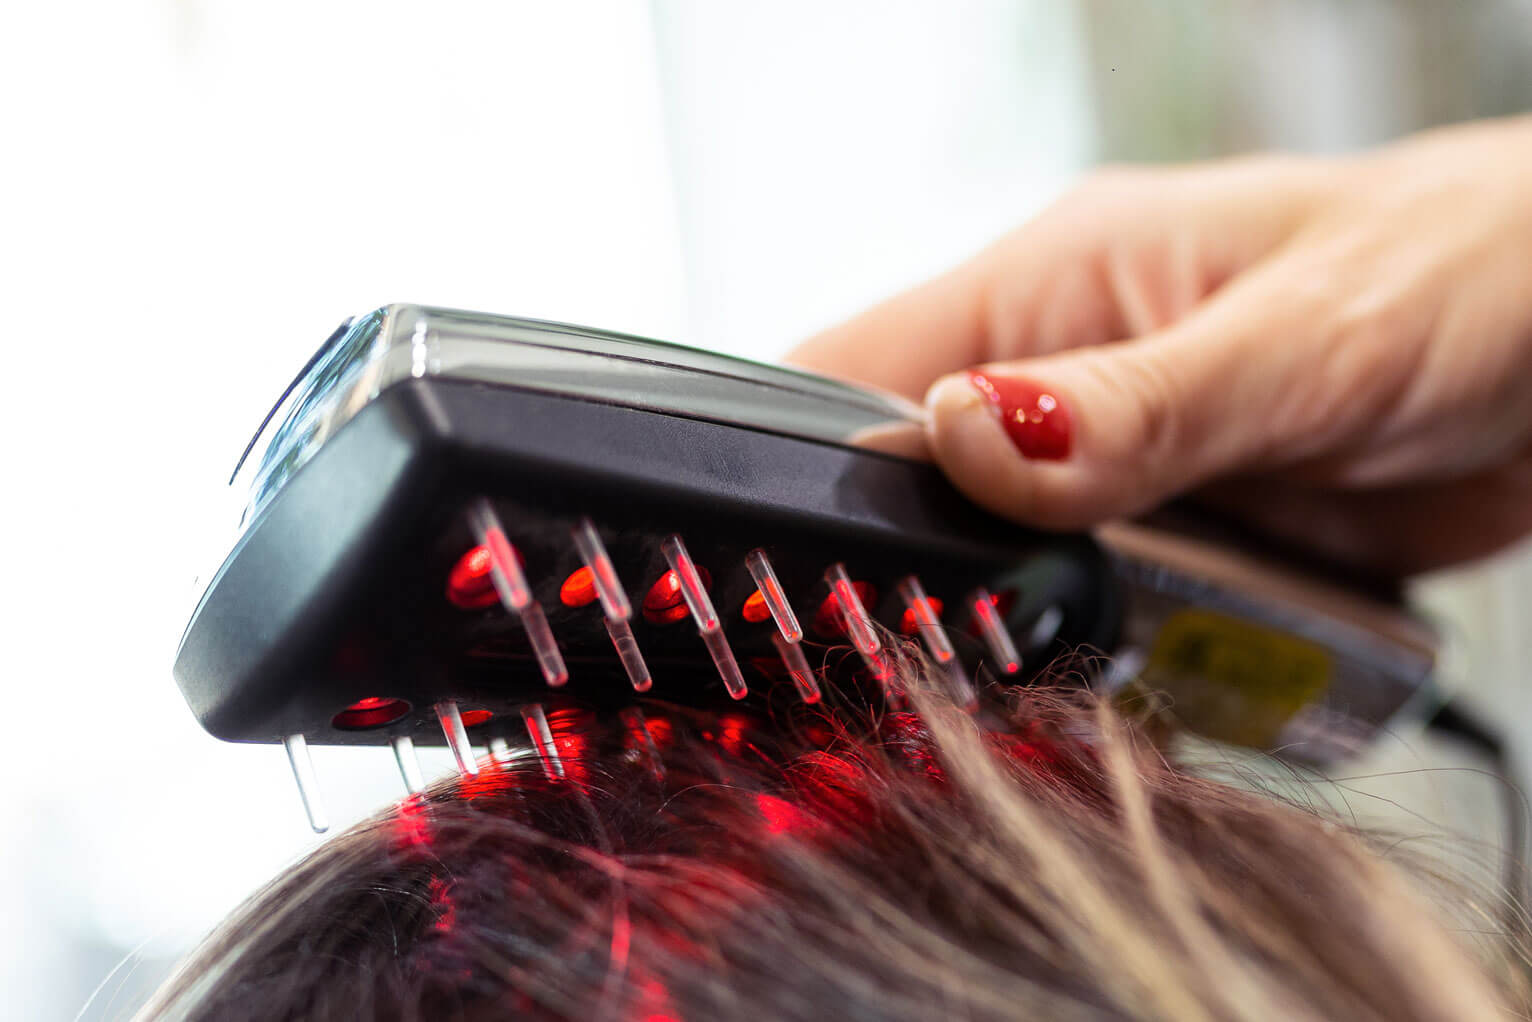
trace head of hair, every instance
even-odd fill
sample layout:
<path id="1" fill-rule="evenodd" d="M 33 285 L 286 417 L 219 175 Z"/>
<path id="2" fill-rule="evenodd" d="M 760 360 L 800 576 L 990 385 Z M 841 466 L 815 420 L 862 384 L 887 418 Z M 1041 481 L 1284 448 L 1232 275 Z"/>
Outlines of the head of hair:
<path id="1" fill-rule="evenodd" d="M 1497 925 L 1492 904 L 1462 898 L 1457 921 L 1444 919 L 1421 879 L 1383 856 L 1379 842 L 1315 811 L 1198 776 L 1166 760 L 1140 721 L 1073 686 L 991 687 L 977 715 L 956 706 L 935 669 L 906 654 L 890 679 L 905 706 L 874 711 L 849 700 L 777 714 L 691 709 L 651 700 L 614 710 L 564 708 L 551 713 L 559 760 L 543 760 L 528 747 L 505 759 L 483 759 L 478 775 L 446 779 L 330 840 L 256 895 L 210 936 L 144 1010 L 143 1018 L 328 1019 L 900 1020 L 959 1019 L 1475 1019 L 1529 1011 L 1525 947 L 1507 936 L 1471 936 Z"/>

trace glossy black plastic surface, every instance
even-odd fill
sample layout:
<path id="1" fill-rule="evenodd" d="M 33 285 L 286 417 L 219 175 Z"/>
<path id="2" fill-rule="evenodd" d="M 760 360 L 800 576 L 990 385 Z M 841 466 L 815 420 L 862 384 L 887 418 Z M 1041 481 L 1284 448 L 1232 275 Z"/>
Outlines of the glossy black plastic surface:
<path id="1" fill-rule="evenodd" d="M 658 543 L 677 532 L 712 578 L 712 597 L 748 681 L 758 694 L 784 685 L 769 638 L 772 624 L 745 622 L 740 607 L 754 589 L 743 561 L 751 548 L 765 547 L 807 631 L 810 662 L 845 639 L 813 632 L 814 612 L 828 592 L 821 573 L 836 560 L 878 591 L 870 612 L 891 628 L 902 615 L 895 582 L 913 571 L 947 607 L 948 624 L 972 667 L 984 657 L 979 643 L 964 640 L 966 594 L 978 585 L 1015 595 L 1008 619 L 1019 636 L 1050 606 L 1064 612 L 1059 632 L 1042 649 L 1024 650 L 1028 664 L 1044 665 L 1066 647 L 1110 648 L 1117 634 L 1119 605 L 1108 562 L 1089 538 L 1038 535 L 993 518 L 960 498 L 932 466 L 887 454 L 643 408 L 465 380 L 428 377 L 397 382 L 361 409 L 267 499 L 206 593 L 183 639 L 174 672 L 198 720 L 220 739 L 271 742 L 302 732 L 311 743 L 380 744 L 396 733 L 440 743 L 430 704 L 442 698 L 505 716 L 524 702 L 629 697 L 597 606 L 563 607 L 559 584 L 580 565 L 568 528 L 583 513 L 594 519 L 635 607 L 666 569 Z M 499 606 L 464 611 L 445 597 L 450 568 L 474 543 L 462 512 L 478 494 L 493 500 L 570 666 L 570 681 L 550 690 L 537 671 L 520 625 Z M 728 701 L 690 619 L 657 625 L 636 614 L 633 628 L 655 678 L 652 696 L 685 702 Z M 361 698 L 406 699 L 414 710 L 393 724 L 367 732 L 335 729 L 332 716 Z"/>

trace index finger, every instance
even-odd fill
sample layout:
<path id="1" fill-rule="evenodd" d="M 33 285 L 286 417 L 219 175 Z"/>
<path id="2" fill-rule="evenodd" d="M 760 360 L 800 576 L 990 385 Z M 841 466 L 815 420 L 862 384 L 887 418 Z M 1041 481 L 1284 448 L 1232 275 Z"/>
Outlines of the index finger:
<path id="1" fill-rule="evenodd" d="M 805 341 L 786 356 L 786 361 L 806 369 L 877 386 L 920 401 L 933 380 L 975 364 L 1016 359 L 1126 339 L 1166 327 L 1291 234 L 1324 179 L 1319 169 L 1302 161 L 1256 157 L 1185 169 L 1105 171 L 965 264 Z"/>

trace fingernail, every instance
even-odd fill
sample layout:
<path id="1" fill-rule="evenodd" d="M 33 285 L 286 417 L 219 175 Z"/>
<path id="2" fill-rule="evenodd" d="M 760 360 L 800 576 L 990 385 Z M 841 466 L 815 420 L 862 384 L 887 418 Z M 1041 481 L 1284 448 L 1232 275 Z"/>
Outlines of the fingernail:
<path id="1" fill-rule="evenodd" d="M 969 381 L 986 399 L 1013 444 L 1025 458 L 1044 460 L 1062 460 L 1069 456 L 1071 445 L 1071 420 L 1068 411 L 1051 391 L 1025 379 L 992 375 L 970 370 L 968 374 Z"/>

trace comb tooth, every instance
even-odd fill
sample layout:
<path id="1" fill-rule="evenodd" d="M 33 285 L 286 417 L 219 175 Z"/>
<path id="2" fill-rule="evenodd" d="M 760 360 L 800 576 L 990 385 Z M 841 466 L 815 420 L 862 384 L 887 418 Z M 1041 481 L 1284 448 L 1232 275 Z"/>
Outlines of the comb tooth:
<path id="1" fill-rule="evenodd" d="M 662 542 L 662 551 L 678 579 L 683 597 L 698 627 L 699 632 L 731 697 L 736 700 L 744 698 L 749 692 L 733 653 L 723 633 L 720 621 L 695 566 L 679 536 L 671 535 Z"/>
<path id="2" fill-rule="evenodd" d="M 497 762 L 502 764 L 510 761 L 512 757 L 511 749 L 506 739 L 498 736 L 490 739 L 488 747 L 491 757 Z"/>
<path id="3" fill-rule="evenodd" d="M 679 535 L 671 535 L 662 542 L 662 550 L 671 568 L 675 571 L 683 597 L 700 630 L 705 632 L 717 630 L 720 626 L 720 622 L 695 565 Z"/>
<path id="4" fill-rule="evenodd" d="M 445 701 L 436 703 L 434 708 L 460 772 L 464 775 L 477 775 L 478 768 L 457 703 L 453 701 Z"/>
<path id="5" fill-rule="evenodd" d="M 328 830 L 329 824 L 319 794 L 316 777 L 304 735 L 299 733 L 286 736 L 284 743 L 309 823 L 315 833 L 323 833 Z"/>
<path id="6" fill-rule="evenodd" d="M 748 688 L 725 636 L 718 627 L 710 631 L 702 632 L 701 636 L 721 676 L 730 697 L 736 700 L 743 699 L 748 693 Z"/>
<path id="7" fill-rule="evenodd" d="M 486 498 L 478 498 L 469 507 L 469 520 L 478 540 L 489 552 L 492 581 L 505 609 L 520 618 L 546 682 L 551 686 L 561 686 L 568 678 L 568 671 L 542 609 L 534 600 L 514 548 L 497 516 Z"/>
<path id="8" fill-rule="evenodd" d="M 635 691 L 640 692 L 648 691 L 652 686 L 652 678 L 627 619 L 616 620 L 608 618 L 606 622 L 607 629 L 615 648 Z"/>
<path id="9" fill-rule="evenodd" d="M 591 574 L 605 615 L 607 630 L 634 690 L 643 693 L 652 686 L 652 677 L 629 624 L 632 614 L 632 607 L 592 521 L 583 516 L 572 531 L 574 542 L 581 557 Z"/>
<path id="10" fill-rule="evenodd" d="M 815 703 L 820 700 L 821 694 L 817 681 L 802 651 L 800 644 L 789 640 L 781 633 L 772 633 L 772 640 L 804 702 Z"/>
<path id="11" fill-rule="evenodd" d="M 522 708 L 521 713 L 534 748 L 538 753 L 546 774 L 551 779 L 565 777 L 565 771 L 543 707 L 539 704 L 532 704 Z"/>
<path id="12" fill-rule="evenodd" d="M 802 640 L 803 631 L 789 603 L 764 550 L 758 548 L 747 554 L 746 565 L 783 637 L 790 643 L 796 643 Z"/>
<path id="13" fill-rule="evenodd" d="M 549 686 L 558 687 L 567 682 L 569 676 L 567 668 L 541 607 L 533 601 L 522 611 L 521 620 L 530 641 L 546 682 Z"/>
<path id="14" fill-rule="evenodd" d="M 1007 674 L 1016 674 L 1021 669 L 1021 657 L 996 607 L 994 598 L 987 589 L 980 587 L 969 596 L 976 621 L 991 654 L 1002 671 Z"/>
<path id="15" fill-rule="evenodd" d="M 918 629 L 931 656 L 940 664 L 946 664 L 952 661 L 955 655 L 953 647 L 933 609 L 929 598 L 918 578 L 912 574 L 899 583 L 898 590 L 915 619 Z"/>
<path id="16" fill-rule="evenodd" d="M 861 601 L 843 563 L 836 563 L 827 569 L 824 576 L 846 621 L 847 633 L 853 644 L 875 673 L 881 673 L 884 669 L 879 653 L 881 645 L 871 618 Z"/>
<path id="17" fill-rule="evenodd" d="M 489 551 L 492 582 L 503 603 L 508 610 L 519 615 L 532 601 L 531 593 L 513 546 L 493 509 L 486 498 L 477 498 L 470 507 L 469 514 L 471 524 L 478 540 Z"/>
<path id="18" fill-rule="evenodd" d="M 772 640 L 803 700 L 808 703 L 818 702 L 821 695 L 818 684 L 799 646 L 803 632 L 764 550 L 758 548 L 747 554 L 746 565 L 774 620 L 778 630 L 772 634 Z"/>
<path id="19" fill-rule="evenodd" d="M 947 666 L 954 699 L 961 708 L 971 713 L 978 708 L 978 694 L 962 665 L 961 661 L 955 658 Z"/>
<path id="20" fill-rule="evenodd" d="M 573 529 L 573 539 L 582 560 L 589 569 L 605 614 L 609 620 L 628 620 L 632 613 L 631 606 L 610 559 L 591 520 L 587 517 L 582 517 Z"/>
<path id="21" fill-rule="evenodd" d="M 412 739 L 404 734 L 393 738 L 391 743 L 404 784 L 409 794 L 417 794 L 424 789 L 424 779 Z"/>

